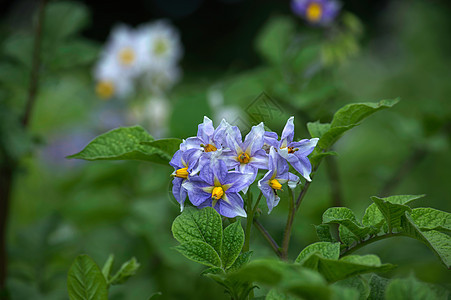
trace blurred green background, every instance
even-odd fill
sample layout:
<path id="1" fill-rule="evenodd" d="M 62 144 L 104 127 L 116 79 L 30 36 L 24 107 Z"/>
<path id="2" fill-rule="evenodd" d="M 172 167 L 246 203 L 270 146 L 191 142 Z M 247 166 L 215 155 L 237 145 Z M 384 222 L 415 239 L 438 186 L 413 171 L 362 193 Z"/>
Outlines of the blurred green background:
<path id="1" fill-rule="evenodd" d="M 321 223 L 321 215 L 329 207 L 337 204 L 332 195 L 335 191 L 341 195 L 340 204 L 352 208 L 360 218 L 373 195 L 402 194 L 427 194 L 414 205 L 427 206 L 451 212 L 451 161 L 450 152 L 451 106 L 448 101 L 451 94 L 451 4 L 445 1 L 343 1 L 342 30 L 338 35 L 323 28 L 311 27 L 291 13 L 289 1 L 161 1 L 143 1 L 112 2 L 63 2 L 70 6 L 66 16 L 51 10 L 53 0 L 48 4 L 43 35 L 39 88 L 29 132 L 22 132 L 15 119 L 22 113 L 28 90 L 31 65 L 35 1 L 5 1 L 0 30 L 0 123 L 3 142 L 11 153 L 21 157 L 12 192 L 8 231 L 8 285 L 12 299 L 67 299 L 66 276 L 71 262 L 80 253 L 87 253 L 101 266 L 112 252 L 120 262 L 135 256 L 142 265 L 138 273 L 125 284 L 110 288 L 111 299 L 144 299 L 155 292 L 163 292 L 161 299 L 228 299 L 219 285 L 200 275 L 202 267 L 184 258 L 170 247 L 177 245 L 170 232 L 172 220 L 179 214 L 179 207 L 171 195 L 171 167 L 138 162 L 89 162 L 66 160 L 65 156 L 76 153 L 94 137 L 115 127 L 132 125 L 127 117 L 137 99 L 102 101 L 95 96 L 92 69 L 112 26 L 120 21 L 133 26 L 160 18 L 169 18 L 180 32 L 184 50 L 182 80 L 167 94 L 168 116 L 165 124 L 140 123 L 152 134 L 164 127 L 166 136 L 184 138 L 195 135 L 204 115 L 210 116 L 218 124 L 222 115 L 246 129 L 261 118 L 270 129 L 280 134 L 288 116 L 295 115 L 297 138 L 307 138 L 306 122 L 319 120 L 328 123 L 334 111 L 345 104 L 400 97 L 402 101 L 392 109 L 378 113 L 344 136 L 335 147 L 338 173 L 331 182 L 326 164 L 322 164 L 295 220 L 289 256 L 294 259 L 303 247 L 317 240 L 313 224 Z M 412 271 L 419 280 L 443 284 L 451 282 L 451 275 L 426 246 L 414 240 L 400 238 L 378 242 L 358 252 L 379 254 L 382 261 L 397 264 L 398 268 L 385 276 L 408 276 Z M 282 235 L 288 206 L 282 201 L 269 216 L 263 204 L 260 219 L 275 237 Z M 255 230 L 250 244 L 255 257 L 274 255 Z M 260 105 L 258 97 L 262 91 L 272 98 L 270 111 Z"/>

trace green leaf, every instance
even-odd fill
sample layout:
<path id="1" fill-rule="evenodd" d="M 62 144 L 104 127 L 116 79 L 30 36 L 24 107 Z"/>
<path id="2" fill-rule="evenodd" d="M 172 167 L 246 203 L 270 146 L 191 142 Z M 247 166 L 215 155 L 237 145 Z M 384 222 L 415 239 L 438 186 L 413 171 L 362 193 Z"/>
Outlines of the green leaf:
<path id="1" fill-rule="evenodd" d="M 363 120 L 363 119 L 380 110 L 392 107 L 394 105 L 399 102 L 399 99 L 382 100 L 377 103 L 367 102 L 369 103 L 355 103 L 346 105 L 337 111 L 334 115 L 333 119 L 331 123 L 331 127 L 354 125 L 358 123 Z"/>
<path id="2" fill-rule="evenodd" d="M 213 247 L 206 243 L 202 241 L 196 240 L 192 240 L 183 243 L 175 247 L 175 249 L 189 259 L 194 261 L 205 265 L 211 267 L 216 267 L 220 268 L 222 265 L 221 260 L 218 254 Z"/>
<path id="3" fill-rule="evenodd" d="M 221 260 L 222 258 L 223 267 L 226 269 L 232 266 L 235 261 L 239 255 L 243 247 L 244 241 L 244 232 L 241 225 L 239 221 L 236 221 L 228 226 L 228 227 L 224 229 L 223 238 Z"/>
<path id="4" fill-rule="evenodd" d="M 359 238 L 343 225 L 339 225 L 338 229 L 339 233 L 340 240 L 343 245 L 351 245 L 355 242 L 360 240 Z"/>
<path id="5" fill-rule="evenodd" d="M 114 262 L 114 255 L 112 254 L 110 254 L 102 269 L 102 273 L 104 276 L 106 281 L 108 282 L 110 277 L 112 266 Z"/>
<path id="6" fill-rule="evenodd" d="M 451 214 L 447 212 L 442 211 L 431 208 L 416 208 L 412 210 L 410 215 L 415 224 L 423 231 L 426 230 L 451 231 Z"/>
<path id="7" fill-rule="evenodd" d="M 380 300 L 384 299 L 385 290 L 387 285 L 388 285 L 389 280 L 385 278 L 379 276 L 375 274 L 372 274 L 370 280 L 369 279 L 370 290 L 370 294 L 368 298 L 368 300 Z"/>
<path id="8" fill-rule="evenodd" d="M 325 258 L 314 252 L 301 263 L 302 266 L 316 270 L 330 282 L 334 282 L 340 280 L 353 276 L 366 273 L 387 271 L 395 267 L 390 264 L 381 264 L 380 259 L 374 255 L 366 255 L 362 256 L 354 255 L 346 256 L 338 260 Z"/>
<path id="9" fill-rule="evenodd" d="M 385 221 L 384 217 L 376 205 L 376 204 L 372 203 L 365 211 L 365 213 L 362 219 L 362 224 L 367 227 L 371 227 L 370 234 L 375 234 L 379 233 L 380 230 Z"/>
<path id="10" fill-rule="evenodd" d="M 332 237 L 330 231 L 330 226 L 327 224 L 321 224 L 319 225 L 314 225 L 318 239 L 322 242 L 328 242 L 333 243 L 337 241 L 333 238 Z"/>
<path id="11" fill-rule="evenodd" d="M 316 165 L 325 157 L 330 156 L 334 156 L 338 155 L 338 153 L 333 151 L 329 151 L 327 152 L 323 152 L 311 153 L 313 154 L 309 156 L 309 159 L 312 164 L 312 165 Z"/>
<path id="12" fill-rule="evenodd" d="M 190 207 L 186 207 L 182 213 L 174 221 L 172 225 L 172 232 L 175 239 L 182 243 L 193 241 L 199 241 L 204 242 L 211 246 L 219 256 L 221 255 L 223 235 L 221 216 L 213 208 L 209 207 L 198 209 Z"/>
<path id="13" fill-rule="evenodd" d="M 118 272 L 110 279 L 108 283 L 112 285 L 120 284 L 123 283 L 128 280 L 131 276 L 135 275 L 136 272 L 140 266 L 141 265 L 137 262 L 136 258 L 133 257 L 128 261 L 122 264 L 122 265 Z"/>
<path id="14" fill-rule="evenodd" d="M 251 257 L 253 253 L 253 251 L 247 251 L 249 252 L 242 253 L 240 254 L 233 264 L 228 270 L 229 272 L 233 272 L 239 269 L 245 265 L 249 262 Z"/>
<path id="15" fill-rule="evenodd" d="M 68 273 L 68 281 L 67 279 L 69 298 L 72 300 L 107 300 L 107 284 L 103 275 L 96 263 L 87 255 L 79 255 L 71 266 Z"/>
<path id="16" fill-rule="evenodd" d="M 370 289 L 369 284 L 362 276 L 355 276 L 336 282 L 333 286 L 338 286 L 350 288 L 357 290 L 359 295 L 358 295 L 357 299 L 362 300 L 367 300 L 370 293 Z M 341 298 L 344 299 L 349 299 L 347 298 Z"/>
<path id="17" fill-rule="evenodd" d="M 271 259 L 264 259 L 251 262 L 242 268 L 233 273 L 229 273 L 227 280 L 231 282 L 253 282 L 262 284 L 272 288 L 277 288 L 280 292 L 289 294 L 307 299 L 329 299 L 330 295 L 330 291 L 324 279 L 317 272 L 295 265 Z"/>
<path id="18" fill-rule="evenodd" d="M 118 128 L 110 131 L 97 137 L 92 141 L 79 153 L 67 157 L 88 160 L 92 161 L 97 160 L 140 160 L 153 162 L 157 163 L 168 164 L 171 158 L 173 153 L 168 153 L 159 148 L 141 144 L 144 142 L 151 142 L 155 139 L 150 135 L 140 126 L 135 126 L 129 127 Z"/>
<path id="19" fill-rule="evenodd" d="M 446 267 L 450 269 L 451 263 L 451 237 L 446 234 L 434 230 L 422 232 L 415 224 L 411 217 L 406 213 L 401 219 L 401 226 L 405 234 L 411 237 L 421 241 L 427 245 L 439 258 Z"/>
<path id="20" fill-rule="evenodd" d="M 270 20 L 260 32 L 256 40 L 256 47 L 258 52 L 268 61 L 273 64 L 280 65 L 285 59 L 288 47 L 292 41 L 296 25 L 291 18 L 279 17 L 275 17 Z"/>
<path id="21" fill-rule="evenodd" d="M 151 147 L 159 149 L 164 152 L 168 154 L 172 157 L 179 148 L 181 143 L 182 143 L 182 140 L 177 138 L 163 138 L 165 139 L 161 139 L 148 142 L 144 142 L 141 144 L 145 145 L 152 146 Z"/>
<path id="22" fill-rule="evenodd" d="M 339 126 L 331 128 L 321 136 L 320 140 L 318 142 L 318 146 L 323 149 L 328 149 L 347 131 L 353 128 L 359 124 L 350 124 L 352 125 L 343 126 Z"/>
<path id="23" fill-rule="evenodd" d="M 388 231 L 391 233 L 393 229 L 399 229 L 401 225 L 401 218 L 405 213 L 406 211 L 410 212 L 411 208 L 405 205 L 392 203 L 384 199 L 373 196 L 371 198 L 378 208 L 384 217 L 385 221 L 388 226 Z"/>
<path id="24" fill-rule="evenodd" d="M 344 226 L 351 232 L 359 239 L 361 239 L 368 235 L 370 231 L 370 228 L 361 226 L 361 225 L 357 220 L 353 212 L 349 209 L 345 207 L 331 207 L 324 212 L 322 219 L 323 219 L 323 223 L 327 224 L 336 223 Z"/>
<path id="25" fill-rule="evenodd" d="M 44 63 L 45 63 L 55 70 L 67 68 L 72 68 L 77 66 L 88 65 L 92 63 L 97 59 L 99 52 L 99 46 L 95 43 L 89 40 L 81 39 L 74 39 L 61 44 L 57 47 L 53 51 L 48 53 L 48 55 L 43 56 Z"/>
<path id="26" fill-rule="evenodd" d="M 331 126 L 330 123 L 321 123 L 318 121 L 314 122 L 308 122 L 307 124 L 307 128 L 312 138 L 321 138 L 326 132 L 330 130 Z"/>
<path id="27" fill-rule="evenodd" d="M 349 300 L 358 300 L 359 298 L 359 293 L 356 289 L 340 286 L 334 285 L 332 286 L 331 287 L 333 292 L 332 295 L 331 300 L 340 300 L 344 299 Z"/>
<path id="28" fill-rule="evenodd" d="M 2 49 L 3 54 L 12 58 L 16 61 L 27 67 L 31 70 L 32 59 L 33 55 L 32 54 L 34 37 L 30 35 L 26 34 L 18 34 L 8 37 L 3 43 Z"/>
<path id="29" fill-rule="evenodd" d="M 268 293 L 265 298 L 265 300 L 297 300 L 298 298 L 282 292 L 280 290 L 276 289 L 271 289 Z"/>
<path id="30" fill-rule="evenodd" d="M 66 38 L 79 32 L 89 24 L 89 10 L 85 5 L 79 2 L 65 1 L 59 1 L 57 2 L 52 2 L 47 5 L 45 13 L 44 32 L 43 36 L 47 39 L 54 40 Z"/>
<path id="31" fill-rule="evenodd" d="M 363 225 L 367 226 L 372 228 L 370 234 L 378 234 L 380 230 L 385 221 L 384 215 L 382 214 L 377 205 L 373 202 L 366 210 L 362 220 Z M 394 195 L 396 196 L 391 196 L 384 198 L 382 198 L 383 200 L 393 204 L 405 205 L 417 199 L 424 197 L 426 195 Z"/>
<path id="32" fill-rule="evenodd" d="M 149 300 L 157 299 L 159 296 L 162 296 L 162 293 L 160 292 L 156 292 L 152 294 L 148 299 Z"/>
<path id="33" fill-rule="evenodd" d="M 436 299 L 435 293 L 429 288 L 427 284 L 418 281 L 412 276 L 406 279 L 394 279 L 390 282 L 386 288 L 385 295 L 385 300 L 425 300 Z"/>
<path id="34" fill-rule="evenodd" d="M 340 254 L 340 243 L 321 242 L 317 242 L 310 245 L 303 249 L 296 259 L 295 262 L 297 263 L 301 263 L 306 259 L 312 254 L 315 253 L 319 255 L 320 257 L 334 259 L 338 259 Z"/>

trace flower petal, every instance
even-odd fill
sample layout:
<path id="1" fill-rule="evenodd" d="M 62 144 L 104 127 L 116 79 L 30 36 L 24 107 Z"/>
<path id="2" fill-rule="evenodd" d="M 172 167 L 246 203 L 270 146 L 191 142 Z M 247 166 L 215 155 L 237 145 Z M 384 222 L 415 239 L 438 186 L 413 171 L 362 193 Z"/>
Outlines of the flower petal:
<path id="1" fill-rule="evenodd" d="M 292 142 L 294 137 L 294 118 L 293 116 L 288 119 L 286 124 L 283 130 L 281 137 L 281 141 L 282 141 L 286 140 L 288 144 L 289 143 Z"/>
<path id="2" fill-rule="evenodd" d="M 227 193 L 222 197 L 226 198 L 219 201 L 218 200 L 219 208 L 219 213 L 224 216 L 230 218 L 236 217 L 239 216 L 243 217 L 247 217 L 246 211 L 244 209 L 244 202 L 240 195 L 237 193 Z"/>
<path id="3" fill-rule="evenodd" d="M 251 130 L 247 135 L 244 142 L 243 147 L 245 151 L 248 155 L 251 155 L 257 151 L 262 149 L 264 142 L 264 137 L 265 131 L 263 122 L 256 126 L 253 126 Z"/>

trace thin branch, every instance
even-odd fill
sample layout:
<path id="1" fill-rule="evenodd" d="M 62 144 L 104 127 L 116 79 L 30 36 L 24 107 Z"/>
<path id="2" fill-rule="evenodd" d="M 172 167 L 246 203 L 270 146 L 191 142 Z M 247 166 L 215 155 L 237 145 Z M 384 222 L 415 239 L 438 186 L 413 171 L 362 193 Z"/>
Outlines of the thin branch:
<path id="1" fill-rule="evenodd" d="M 33 50 L 32 64 L 32 68 L 30 76 L 30 83 L 27 102 L 26 103 L 25 111 L 23 116 L 22 123 L 24 127 L 27 127 L 29 123 L 32 110 L 34 105 L 38 90 L 39 73 L 40 63 L 40 55 L 42 35 L 42 31 L 45 11 L 45 7 L 48 0 L 41 0 L 38 10 L 38 17 L 36 26 L 35 30 L 35 34 Z"/>
<path id="2" fill-rule="evenodd" d="M 296 213 L 294 201 L 294 191 L 291 189 L 289 189 L 290 193 L 289 211 L 286 225 L 283 238 L 282 247 L 282 257 L 283 259 L 287 259 L 288 251 L 292 228 L 293 223 L 295 214 Z"/>
<path id="3" fill-rule="evenodd" d="M 276 242 L 269 233 L 257 219 L 254 219 L 254 222 L 253 222 L 255 226 L 260 232 L 270 245 L 271 247 L 278 257 L 282 257 L 282 253 L 280 252 L 280 248 Z"/>
<path id="4" fill-rule="evenodd" d="M 363 247 L 380 240 L 392 237 L 401 236 L 406 236 L 406 234 L 404 233 L 387 233 L 387 234 L 376 236 L 363 241 L 356 244 L 350 248 L 345 249 L 340 253 L 340 257 L 342 257 L 350 254 L 358 250 Z"/>
<path id="5" fill-rule="evenodd" d="M 7 157 L 0 164 L 0 299 L 7 299 L 7 294 L 5 288 L 7 273 L 7 256 L 6 235 L 10 202 L 15 170 L 17 167 L 17 163 L 14 158 Z M 40 61 L 40 48 L 42 36 L 42 30 L 44 19 L 45 5 L 46 7 L 47 0 L 41 0 L 38 9 L 38 17 L 35 32 L 33 51 L 32 66 L 30 77 L 30 83 L 28 96 L 23 117 L 21 121 L 24 127 L 28 126 L 31 114 L 37 93 L 38 89 L 38 80 Z"/>

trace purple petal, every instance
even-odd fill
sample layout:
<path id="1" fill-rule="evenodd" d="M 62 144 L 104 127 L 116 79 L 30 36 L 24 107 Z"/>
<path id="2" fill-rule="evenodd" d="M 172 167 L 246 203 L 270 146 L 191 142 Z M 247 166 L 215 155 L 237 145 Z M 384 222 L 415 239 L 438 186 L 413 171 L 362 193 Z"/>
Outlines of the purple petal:
<path id="1" fill-rule="evenodd" d="M 169 164 L 177 170 L 177 169 L 184 168 L 183 164 L 182 163 L 182 156 L 183 152 L 180 150 L 178 150 L 174 155 L 169 163 Z"/>
<path id="2" fill-rule="evenodd" d="M 236 193 L 248 187 L 252 184 L 255 179 L 255 177 L 253 173 L 244 174 L 239 172 L 238 172 L 233 171 L 228 173 L 226 178 L 223 184 L 227 186 L 227 192 L 234 193 Z"/>
<path id="3" fill-rule="evenodd" d="M 297 156 L 295 151 L 294 156 L 297 158 L 298 162 L 296 165 L 296 166 L 292 164 L 293 168 L 301 174 L 307 181 L 311 181 L 310 176 L 309 176 L 312 170 L 312 167 L 310 162 L 308 158 L 304 156 L 298 155 Z"/>
<path id="4" fill-rule="evenodd" d="M 287 121 L 287 122 L 283 130 L 281 137 L 281 146 L 279 147 L 286 147 L 286 143 L 287 144 L 293 141 L 294 135 L 294 117 L 290 117 Z"/>
<path id="5" fill-rule="evenodd" d="M 280 199 L 275 193 L 273 189 L 269 186 L 269 179 L 270 179 L 272 175 L 271 171 L 269 171 L 258 183 L 258 187 L 262 192 L 266 199 L 269 212 L 267 213 L 269 214 L 275 206 L 279 203 Z"/>
<path id="6" fill-rule="evenodd" d="M 248 165 L 258 169 L 268 169 L 268 164 L 269 159 L 268 156 L 264 150 L 258 150 L 252 155 L 249 161 Z"/>
<path id="7" fill-rule="evenodd" d="M 301 155 L 303 156 L 307 156 L 311 153 L 312 153 L 317 144 L 319 139 L 317 138 L 316 138 L 309 139 L 305 139 L 301 140 L 298 142 L 293 142 L 289 144 L 289 147 L 295 148 L 299 149 L 296 152 Z"/>
<path id="8" fill-rule="evenodd" d="M 210 139 L 213 135 L 214 133 L 214 129 L 212 121 L 208 118 L 209 117 L 204 116 L 204 122 L 198 125 L 198 130 L 197 137 L 202 140 L 203 143 L 209 143 Z"/>
<path id="9" fill-rule="evenodd" d="M 224 216 L 227 217 L 232 218 L 238 216 L 245 217 L 247 216 L 246 212 L 243 207 L 244 206 L 244 202 L 240 195 L 237 193 L 227 193 L 224 195 L 224 199 L 222 199 L 218 201 L 219 205 L 219 213 Z"/>
<path id="10" fill-rule="evenodd" d="M 184 140 L 180 146 L 180 150 L 185 151 L 186 151 L 190 149 L 196 149 L 201 150 L 203 149 L 200 145 L 203 143 L 202 140 L 197 137 L 191 137 L 185 140 Z"/>
<path id="11" fill-rule="evenodd" d="M 263 122 L 256 126 L 253 126 L 251 130 L 246 137 L 244 143 L 243 147 L 246 153 L 247 153 L 251 155 L 257 151 L 262 149 L 264 143 L 264 139 L 265 131 Z"/>
<path id="12" fill-rule="evenodd" d="M 181 207 L 181 211 L 183 211 L 185 199 L 186 199 L 187 193 L 186 189 L 182 187 L 182 184 L 186 179 L 175 177 L 172 182 L 173 185 L 172 190 L 174 196 L 177 201 L 180 205 Z"/>
<path id="13" fill-rule="evenodd" d="M 211 194 L 206 192 L 202 190 L 201 185 L 209 186 L 202 181 L 198 178 L 193 178 L 188 181 L 186 181 L 182 183 L 182 187 L 186 189 L 187 190 L 190 202 L 195 206 L 199 206 L 200 204 L 204 202 L 208 199 L 211 198 Z M 201 181 L 196 181 L 199 180 Z"/>

